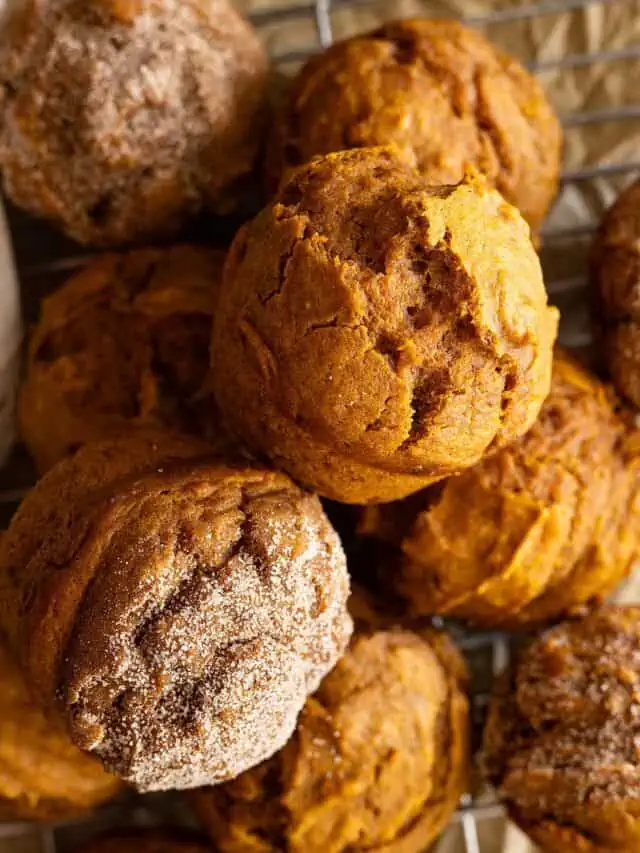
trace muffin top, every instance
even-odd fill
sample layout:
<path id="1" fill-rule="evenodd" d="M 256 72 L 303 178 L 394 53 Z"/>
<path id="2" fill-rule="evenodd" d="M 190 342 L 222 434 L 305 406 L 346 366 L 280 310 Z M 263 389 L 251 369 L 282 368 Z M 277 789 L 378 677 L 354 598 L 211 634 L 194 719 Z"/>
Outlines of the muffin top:
<path id="1" fill-rule="evenodd" d="M 458 183 L 469 166 L 477 167 L 510 203 L 516 205 L 534 230 L 538 229 L 557 191 L 561 154 L 561 129 L 540 85 L 518 62 L 497 50 L 479 33 L 453 20 L 400 20 L 336 44 L 308 61 L 297 75 L 274 128 L 270 141 L 267 180 L 272 192 L 286 173 L 317 155 L 345 149 L 390 144 L 433 185 Z"/>
<path id="2" fill-rule="evenodd" d="M 17 6 L 0 46 L 0 164 L 6 195 L 30 212 L 51 220 L 77 241 L 94 246 L 111 246 L 145 242 L 174 234 L 205 203 L 222 212 L 237 199 L 238 183 L 251 170 L 260 141 L 268 63 L 256 34 L 226 0 L 53 0 L 45 3 L 31 0 Z"/>
<path id="3" fill-rule="evenodd" d="M 596 320 L 606 360 L 617 390 L 636 406 L 640 405 L 640 179 L 622 193 L 616 202 L 606 214 L 594 243 L 592 254 L 592 275 L 598 309 Z"/>
<path id="4" fill-rule="evenodd" d="M 631 568 L 640 547 L 637 531 L 640 510 L 638 456 L 633 437 L 612 406 L 607 387 L 562 352 L 556 352 L 550 392 L 533 427 L 522 438 L 453 479 L 406 501 L 367 509 L 360 518 L 360 533 L 391 544 L 391 559 L 386 567 L 381 560 L 381 576 L 403 597 L 413 612 L 449 614 L 486 627 L 525 628 L 552 620 L 605 597 Z"/>
<path id="5" fill-rule="evenodd" d="M 43 302 L 41 317 L 30 337 L 26 372 L 20 395 L 19 413 L 21 433 L 41 472 L 88 441 L 106 438 L 137 427 L 153 425 L 201 435 L 205 432 L 205 395 L 212 319 L 221 284 L 224 252 L 184 245 L 166 249 L 144 249 L 98 256 Z"/>
<path id="6" fill-rule="evenodd" d="M 301 489 L 284 474 L 211 456 L 206 444 L 166 433 L 138 432 L 117 440 L 90 443 L 52 468 L 23 501 L 0 545 L 0 624 L 21 661 L 30 688 L 41 704 L 63 722 L 76 745 L 98 757 L 109 770 L 144 790 L 186 788 L 230 779 L 271 755 L 288 740 L 304 702 L 343 652 L 352 630 L 346 607 L 349 585 L 343 550 L 316 497 Z"/>
<path id="7" fill-rule="evenodd" d="M 277 756 L 231 783 L 194 793 L 195 804 L 220 853 L 259 849 L 267 853 L 304 853 L 311 850 L 354 851 L 387 851 L 397 853 L 426 849 L 446 824 L 464 789 L 468 767 L 468 709 L 464 689 L 464 665 L 449 639 L 432 631 L 422 637 L 397 629 L 358 635 L 345 655 L 306 704 L 293 738 Z"/>
<path id="8" fill-rule="evenodd" d="M 561 624 L 538 639 L 519 659 L 512 673 L 504 677 L 492 702 L 484 742 L 484 757 L 487 773 L 508 806 L 512 817 L 543 848 L 561 853 L 621 851 L 632 853 L 640 842 L 638 753 L 640 678 L 637 653 L 640 646 L 640 608 L 633 606 L 602 608 L 581 621 Z"/>
<path id="9" fill-rule="evenodd" d="M 224 286 L 215 320 L 212 347 L 214 393 L 223 415 L 246 443 L 325 496 L 357 504 L 398 498 L 476 462 L 485 452 L 514 440 L 531 425 L 548 390 L 558 312 L 548 307 L 539 262 L 529 238 L 529 229 L 516 210 L 478 176 L 466 178 L 460 185 L 433 188 L 388 149 L 365 149 L 329 155 L 301 168 L 281 190 L 276 200 L 237 235 L 226 264 Z"/>

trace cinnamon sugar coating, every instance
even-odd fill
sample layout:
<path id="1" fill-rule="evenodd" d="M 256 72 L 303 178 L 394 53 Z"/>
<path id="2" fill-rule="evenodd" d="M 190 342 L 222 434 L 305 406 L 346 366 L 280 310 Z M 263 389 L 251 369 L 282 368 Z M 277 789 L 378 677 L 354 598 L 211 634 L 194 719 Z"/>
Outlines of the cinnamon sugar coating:
<path id="1" fill-rule="evenodd" d="M 208 371 L 210 328 L 221 281 L 224 253 L 185 244 L 168 249 L 144 249 L 98 256 L 44 301 L 40 319 L 30 337 L 26 371 L 20 392 L 19 415 L 21 435 L 41 473 L 87 442 L 106 438 L 145 425 L 165 426 L 185 433 L 205 434 L 204 386 Z"/>
<path id="2" fill-rule="evenodd" d="M 98 763 L 73 746 L 63 731 L 58 729 L 48 720 L 30 696 L 20 671 L 5 649 L 0 646 L 0 820 L 59 820 L 83 812 L 115 796 L 121 788 L 121 781 L 107 774 Z"/>
<path id="3" fill-rule="evenodd" d="M 407 603 L 413 614 L 448 614 L 485 627 L 525 628 L 554 620 L 570 612 L 602 601 L 631 569 L 640 552 L 640 458 L 636 433 L 628 432 L 611 405 L 605 386 L 560 352 L 555 357 L 551 391 L 534 426 L 523 438 L 455 478 L 408 501 L 365 510 L 360 521 L 360 533 L 391 545 L 391 559 L 383 577 Z"/>
<path id="4" fill-rule="evenodd" d="M 224 853 L 305 853 L 312 851 L 410 853 L 427 849 L 447 824 L 466 786 L 469 761 L 468 720 L 464 664 L 449 639 L 431 630 L 420 636 L 395 629 L 356 636 L 349 651 L 307 702 L 294 735 L 285 748 L 272 759 L 230 783 L 193 793 L 192 798 L 217 850 Z"/>
<path id="5" fill-rule="evenodd" d="M 226 0 L 31 0 L 19 5 L 0 44 L 0 170 L 6 195 L 32 214 L 46 218 L 79 242 L 97 247 L 147 242 L 174 234 L 205 204 L 222 213 L 237 203 L 238 185 L 253 168 L 263 126 L 268 63 L 255 31 Z"/>
<path id="6" fill-rule="evenodd" d="M 545 634 L 521 655 L 513 671 L 503 677 L 494 696 L 484 737 L 484 760 L 487 774 L 507 806 L 511 817 L 545 853 L 633 853 L 640 848 L 640 764 L 637 752 L 640 735 L 640 608 L 633 606 L 602 608 L 581 621 L 563 623 Z"/>
<path id="7" fill-rule="evenodd" d="M 604 355 L 618 393 L 640 407 L 640 179 L 623 192 L 606 214 L 594 243 L 591 261 L 593 283 L 598 310 L 596 320 Z"/>
<path id="8" fill-rule="evenodd" d="M 479 175 L 456 186 L 433 188 L 388 149 L 366 149 L 327 155 L 298 170 L 267 208 L 237 235 L 228 256 L 212 341 L 213 389 L 223 417 L 246 444 L 325 497 L 349 503 L 371 503 L 396 499 L 476 463 L 485 452 L 513 441 L 531 426 L 548 391 L 558 312 L 548 306 L 538 260 L 525 221 Z"/>
<path id="9" fill-rule="evenodd" d="M 0 545 L 0 624 L 20 660 L 30 688 L 42 706 L 63 723 L 76 745 L 100 759 L 106 768 L 143 790 L 191 787 L 230 779 L 268 757 L 288 740 L 305 700 L 343 652 L 352 627 L 346 608 L 348 580 L 342 548 L 316 497 L 301 490 L 285 475 L 211 457 L 207 445 L 161 433 L 139 433 L 125 439 L 89 444 L 53 468 L 24 500 Z"/>
<path id="10" fill-rule="evenodd" d="M 269 151 L 267 179 L 273 191 L 292 168 L 310 160 L 313 156 L 346 149 L 390 144 L 433 185 L 459 183 L 470 164 L 480 170 L 511 204 L 517 206 L 534 231 L 539 228 L 558 190 L 562 135 L 560 125 L 538 82 L 517 61 L 493 47 L 480 33 L 451 20 L 403 20 L 388 23 L 372 32 L 351 38 L 310 59 L 297 75 L 273 131 Z"/>

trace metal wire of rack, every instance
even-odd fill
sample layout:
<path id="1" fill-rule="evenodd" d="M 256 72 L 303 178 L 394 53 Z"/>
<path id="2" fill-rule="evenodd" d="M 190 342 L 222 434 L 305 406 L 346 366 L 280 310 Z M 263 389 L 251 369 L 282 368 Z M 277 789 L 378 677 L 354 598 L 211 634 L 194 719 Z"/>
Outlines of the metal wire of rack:
<path id="1" fill-rule="evenodd" d="M 0 853 L 59 853 L 67 849 L 70 838 L 113 824 L 141 826 L 163 824 L 185 818 L 180 809 L 167 808 L 167 799 L 151 798 L 129 800 L 124 805 L 108 806 L 97 814 L 83 820 L 52 826 L 39 826 L 23 823 L 0 823 Z M 291 27 L 303 21 L 312 22 L 312 38 L 302 46 L 273 52 L 273 61 L 277 68 L 288 69 L 334 41 L 334 14 L 370 4 L 375 0 L 293 0 L 289 4 L 248 14 L 258 29 Z M 482 845 L 482 824 L 504 818 L 501 807 L 492 796 L 473 797 L 468 794 L 461 802 L 450 831 L 456 835 L 453 845 L 445 839 L 446 850 L 469 853 L 512 853 L 501 847 Z M 475 26 L 500 25 L 586 10 L 591 7 L 612 8 L 618 3 L 637 0 L 540 0 L 499 6 L 483 15 L 463 17 L 466 23 Z M 473 634 L 456 633 L 456 640 L 472 663 L 472 670 L 490 679 L 508 664 L 511 646 L 505 636 L 493 633 Z M 552 218 L 543 233 L 543 266 L 547 265 L 545 256 L 559 253 L 584 260 L 586 247 L 598 223 L 596 215 L 590 221 L 572 225 L 556 224 Z M 538 74 L 590 67 L 597 63 L 611 63 L 640 60 L 639 43 L 600 52 L 580 52 L 527 63 L 533 73 Z M 599 181 L 613 179 L 624 182 L 640 172 L 640 150 L 636 159 L 566 170 L 562 174 L 563 192 L 575 186 L 597 186 Z M 66 248 L 61 251 L 55 249 L 45 261 L 19 260 L 19 275 L 23 283 L 55 279 L 86 262 L 87 257 Z M 612 108 L 601 108 L 561 115 L 563 126 L 568 129 L 621 121 L 640 122 L 639 102 Z M 571 274 L 547 276 L 547 286 L 552 299 L 561 302 L 566 299 L 580 302 L 587 281 L 579 262 L 577 273 L 571 264 Z M 0 471 L 0 506 L 5 508 L 7 518 L 24 494 L 27 483 Z M 590 344 L 588 326 L 579 324 L 564 331 L 563 344 L 580 349 Z M 472 695 L 474 717 L 479 722 L 484 715 L 490 685 L 477 683 Z M 9 223 L 16 234 L 25 229 L 25 222 L 13 212 Z M 429 3 L 425 0 L 424 13 L 429 15 Z"/>

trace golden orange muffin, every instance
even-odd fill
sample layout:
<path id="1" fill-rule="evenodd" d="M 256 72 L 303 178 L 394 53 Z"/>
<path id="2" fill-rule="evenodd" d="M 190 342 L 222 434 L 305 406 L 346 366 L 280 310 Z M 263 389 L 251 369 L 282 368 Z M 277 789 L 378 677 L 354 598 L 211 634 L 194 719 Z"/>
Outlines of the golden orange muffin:
<path id="1" fill-rule="evenodd" d="M 139 243 L 174 234 L 205 204 L 222 213 L 238 201 L 238 183 L 250 173 L 260 145 L 264 117 L 268 62 L 255 32 L 227 0 L 84 0 L 28 0 L 18 4 L 0 43 L 0 170 L 6 195 L 30 213 L 50 220 L 78 242 L 99 247 Z"/>
<path id="2" fill-rule="evenodd" d="M 164 829 L 122 829 L 93 839 L 81 847 L 82 853 L 204 853 L 211 852 L 210 847 L 193 834 L 180 830 Z"/>
<path id="3" fill-rule="evenodd" d="M 91 808 L 112 797 L 118 792 L 122 784 L 118 779 L 105 773 L 99 763 L 85 755 L 73 746 L 66 735 L 51 725 L 29 695 L 22 675 L 5 650 L 0 645 L 0 820 L 52 820 L 64 818 Z"/>
<path id="4" fill-rule="evenodd" d="M 26 370 L 20 394 L 19 415 L 21 435 L 41 473 L 88 441 L 101 439 L 146 424 L 166 425 L 179 431 L 203 433 L 203 389 L 208 371 L 210 327 L 221 282 L 224 253 L 186 245 L 167 249 L 143 249 L 120 254 L 105 254 L 90 263 L 44 301 L 41 317 L 31 336 Z"/>
<path id="5" fill-rule="evenodd" d="M 484 737 L 484 762 L 487 774 L 507 806 L 511 817 L 545 853 L 636 853 L 640 848 L 640 763 L 637 745 L 640 739 L 640 669 L 638 659 L 640 644 L 640 607 L 606 607 L 581 621 L 561 624 L 543 636 L 521 655 L 513 670 L 500 681 L 493 700 Z"/>
<path id="6" fill-rule="evenodd" d="M 640 473 L 637 441 L 626 431 L 611 406 L 604 385 L 560 353 L 555 358 L 551 391 L 533 428 L 517 442 L 464 473 L 408 502 L 364 510 L 359 532 L 385 541 L 400 551 L 397 561 L 392 558 L 386 579 L 417 614 L 450 614 L 485 627 L 528 628 L 603 599 L 626 575 L 639 555 Z"/>
<path id="7" fill-rule="evenodd" d="M 468 704 L 464 692 L 465 666 L 449 639 L 433 631 L 423 637 L 398 629 L 357 636 L 349 651 L 306 704 L 295 733 L 286 747 L 269 761 L 227 784 L 194 792 L 191 797 L 219 853 L 363 853 L 367 851 L 414 853 L 427 849 L 446 825 L 465 788 L 469 763 Z"/>
<path id="8" fill-rule="evenodd" d="M 478 175 L 452 187 L 430 188 L 414 169 L 395 158 L 391 149 L 367 149 L 329 155 L 301 168 L 281 190 L 275 201 L 237 235 L 225 264 L 224 285 L 215 318 L 212 349 L 214 393 L 223 417 L 248 446 L 324 496 L 347 503 L 372 503 L 397 499 L 477 462 L 486 451 L 511 442 L 530 427 L 549 389 L 553 343 L 557 327 L 557 311 L 548 306 L 538 259 L 520 214 Z"/>
<path id="9" fill-rule="evenodd" d="M 206 444 L 162 433 L 138 433 L 126 438 L 89 444 L 53 468 L 25 498 L 0 544 L 0 625 L 23 668 L 27 683 L 41 706 L 65 726 L 75 745 L 97 757 L 112 772 L 143 790 L 193 787 L 228 780 L 266 759 L 288 741 L 305 701 L 343 653 L 352 627 L 346 607 L 349 585 L 342 548 L 316 497 L 302 490 L 283 474 L 213 457 Z"/>
<path id="10" fill-rule="evenodd" d="M 309 60 L 297 75 L 272 133 L 266 179 L 274 192 L 282 175 L 316 155 L 347 149 L 391 144 L 434 185 L 458 183 L 470 164 L 481 170 L 509 202 L 518 207 L 533 229 L 539 228 L 557 192 L 562 144 L 561 127 L 538 82 L 518 62 L 494 48 L 481 34 L 452 20 L 405 20 L 388 23 L 373 32 L 345 40 Z"/>
<path id="11" fill-rule="evenodd" d="M 640 407 L 640 179 L 624 191 L 606 214 L 595 241 L 592 254 L 592 270 L 597 308 L 596 320 L 605 357 L 617 390 L 635 405 Z"/>

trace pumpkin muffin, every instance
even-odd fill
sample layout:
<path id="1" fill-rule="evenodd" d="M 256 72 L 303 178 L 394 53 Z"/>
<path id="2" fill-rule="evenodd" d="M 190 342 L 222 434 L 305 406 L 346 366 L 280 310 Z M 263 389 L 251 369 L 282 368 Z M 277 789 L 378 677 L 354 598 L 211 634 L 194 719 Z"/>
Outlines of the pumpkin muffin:
<path id="1" fill-rule="evenodd" d="M 349 651 L 306 704 L 295 733 L 285 748 L 270 760 L 228 784 L 193 792 L 194 803 L 219 853 L 309 853 L 313 851 L 411 853 L 427 849 L 447 824 L 466 785 L 469 762 L 468 705 L 464 692 L 465 674 L 463 662 L 448 638 L 433 631 L 421 637 L 398 629 L 357 635 Z"/>
<path id="2" fill-rule="evenodd" d="M 85 443 L 128 431 L 142 425 L 164 425 L 180 431 L 203 434 L 205 428 L 203 390 L 208 371 L 210 328 L 222 277 L 223 253 L 188 245 L 162 250 L 151 249 L 104 255 L 91 262 L 44 301 L 40 319 L 31 336 L 26 370 L 19 401 L 20 432 L 41 473 Z"/>
<path id="3" fill-rule="evenodd" d="M 432 185 L 459 183 L 469 165 L 477 167 L 510 203 L 517 206 L 534 231 L 539 228 L 557 192 L 561 155 L 561 127 L 538 82 L 516 61 L 492 46 L 481 34 L 452 20 L 405 20 L 388 23 L 373 32 L 342 41 L 309 60 L 296 77 L 274 129 L 270 145 L 267 179 L 273 192 L 287 171 L 317 155 L 345 149 L 392 144 Z"/>
<path id="4" fill-rule="evenodd" d="M 516 439 L 531 426 L 549 389 L 553 344 L 557 328 L 557 311 L 549 307 L 538 260 L 524 220 L 481 176 L 468 177 L 460 185 L 434 188 L 389 149 L 365 149 L 329 155 L 301 168 L 282 188 L 275 201 L 237 234 L 225 266 L 224 285 L 215 319 L 212 349 L 214 393 L 222 416 L 246 445 L 325 497 L 348 503 L 382 502 L 400 498 L 477 462 L 484 454 Z"/>
<path id="5" fill-rule="evenodd" d="M 105 773 L 99 763 L 84 754 L 73 745 L 63 731 L 57 729 L 46 719 L 29 694 L 22 675 L 6 651 L 0 645 L 0 820 L 36 820 L 49 821 L 62 819 L 92 808 L 116 795 L 123 784 L 117 779 Z"/>
<path id="6" fill-rule="evenodd" d="M 0 626 L 20 664 L 35 700 L 66 729 L 75 745 L 99 759 L 107 769 L 142 790 L 180 789 L 227 781 L 271 756 L 289 740 L 303 705 L 344 652 L 352 630 L 346 604 L 350 587 L 343 550 L 316 497 L 301 489 L 283 474 L 212 456 L 207 444 L 167 433 L 138 431 L 127 437 L 88 444 L 50 470 L 23 501 L 0 543 Z"/>
<path id="7" fill-rule="evenodd" d="M 594 244 L 592 256 L 592 271 L 597 309 L 596 321 L 604 355 L 614 383 L 619 393 L 634 404 L 640 407 L 640 180 L 630 186 L 619 198 L 606 214 Z"/>
<path id="8" fill-rule="evenodd" d="M 634 606 L 602 608 L 581 621 L 561 624 L 543 636 L 521 655 L 512 672 L 502 677 L 491 705 L 484 738 L 484 762 L 488 777 L 497 788 L 513 819 L 545 853 L 636 853 L 640 848 L 640 763 L 637 750 L 640 737 L 640 670 L 637 659 L 640 646 L 640 608 Z"/>
<path id="9" fill-rule="evenodd" d="M 405 600 L 413 613 L 451 615 L 485 627 L 529 628 L 603 599 L 628 573 L 639 554 L 640 496 L 640 461 L 636 437 L 627 431 L 610 404 L 605 386 L 560 352 L 555 359 L 551 391 L 534 426 L 523 438 L 459 476 L 406 502 L 364 510 L 359 532 L 390 544 L 392 555 L 382 577 Z"/>
<path id="10" fill-rule="evenodd" d="M 46 218 L 80 243 L 99 247 L 147 242 L 174 234 L 205 205 L 224 213 L 238 201 L 238 183 L 250 173 L 259 148 L 264 116 L 268 63 L 256 33 L 227 0 L 27 0 L 16 8 L 0 45 L 0 168 L 7 197 L 34 215 Z"/>

